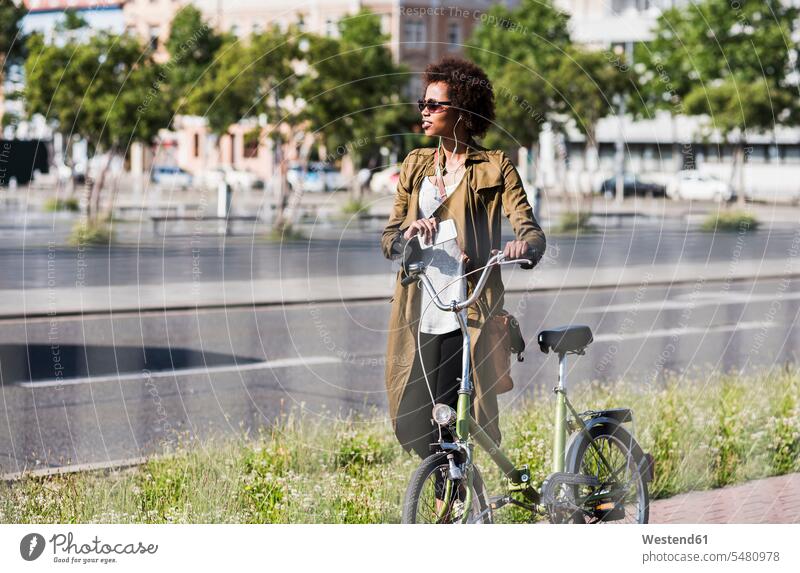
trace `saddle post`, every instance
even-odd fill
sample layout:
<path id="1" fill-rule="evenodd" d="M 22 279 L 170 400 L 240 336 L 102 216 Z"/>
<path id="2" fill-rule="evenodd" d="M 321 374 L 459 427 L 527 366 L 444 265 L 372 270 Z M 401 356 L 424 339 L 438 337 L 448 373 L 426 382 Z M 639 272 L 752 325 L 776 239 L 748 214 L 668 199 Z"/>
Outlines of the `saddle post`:
<path id="1" fill-rule="evenodd" d="M 566 420 L 566 353 L 558 353 L 559 362 L 558 384 L 553 390 L 556 396 L 554 427 L 553 456 L 553 472 L 563 472 L 565 465 Z"/>

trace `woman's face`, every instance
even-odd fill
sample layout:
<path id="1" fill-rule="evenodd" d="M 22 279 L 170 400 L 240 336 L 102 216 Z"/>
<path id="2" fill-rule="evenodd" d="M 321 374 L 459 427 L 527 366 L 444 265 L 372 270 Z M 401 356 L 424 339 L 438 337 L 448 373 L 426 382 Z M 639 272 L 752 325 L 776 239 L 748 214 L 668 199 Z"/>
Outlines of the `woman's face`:
<path id="1" fill-rule="evenodd" d="M 466 133 L 463 119 L 456 125 L 459 115 L 459 110 L 445 105 L 433 110 L 429 107 L 425 107 L 422 111 L 422 125 L 423 133 L 428 136 L 442 136 L 452 138 L 453 134 L 454 126 L 456 127 L 456 134 L 461 141 L 466 140 Z M 427 101 L 433 100 L 441 102 L 445 101 L 449 101 L 448 90 L 448 85 L 444 82 L 434 82 L 427 86 L 425 95 L 423 99 Z"/>

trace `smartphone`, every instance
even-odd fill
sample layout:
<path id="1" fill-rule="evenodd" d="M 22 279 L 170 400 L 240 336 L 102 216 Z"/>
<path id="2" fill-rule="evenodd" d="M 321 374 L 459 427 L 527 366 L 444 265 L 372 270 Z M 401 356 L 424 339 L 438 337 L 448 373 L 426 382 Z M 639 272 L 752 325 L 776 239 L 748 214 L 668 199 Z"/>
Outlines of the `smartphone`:
<path id="1" fill-rule="evenodd" d="M 439 223 L 432 243 L 426 243 L 422 235 L 417 235 L 418 240 L 421 248 L 426 249 L 431 247 L 434 245 L 438 245 L 447 241 L 455 239 L 457 236 L 457 232 L 454 220 L 452 219 L 448 219 L 440 222 Z"/>

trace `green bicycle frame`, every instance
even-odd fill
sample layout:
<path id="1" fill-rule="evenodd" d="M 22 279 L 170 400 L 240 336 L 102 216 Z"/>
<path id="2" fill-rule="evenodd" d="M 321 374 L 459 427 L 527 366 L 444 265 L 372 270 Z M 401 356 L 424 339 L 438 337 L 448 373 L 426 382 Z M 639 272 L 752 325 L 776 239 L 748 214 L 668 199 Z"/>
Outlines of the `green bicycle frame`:
<path id="1" fill-rule="evenodd" d="M 566 372 L 565 363 L 565 354 L 559 355 L 559 365 L 558 384 L 556 388 L 556 401 L 554 417 L 554 425 L 553 448 L 552 472 L 563 472 L 565 468 L 565 450 L 567 433 L 566 422 L 566 411 L 565 376 Z"/>

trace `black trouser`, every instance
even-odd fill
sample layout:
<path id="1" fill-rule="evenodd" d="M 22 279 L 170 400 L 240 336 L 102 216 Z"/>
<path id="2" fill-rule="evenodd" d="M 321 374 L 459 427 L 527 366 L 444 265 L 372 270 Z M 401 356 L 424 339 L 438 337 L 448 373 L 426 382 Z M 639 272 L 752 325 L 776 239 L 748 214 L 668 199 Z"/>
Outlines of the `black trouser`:
<path id="1" fill-rule="evenodd" d="M 420 343 L 422 352 L 421 359 L 428 376 L 428 381 L 436 403 L 447 404 L 456 409 L 458 397 L 459 379 L 462 374 L 462 353 L 463 335 L 460 329 L 448 333 L 436 335 L 420 332 Z M 439 442 L 439 432 L 438 427 L 432 427 L 429 441 L 419 440 L 413 446 L 416 453 L 423 459 L 430 455 L 429 444 Z M 412 372 L 420 372 L 419 379 L 409 381 L 412 384 L 425 386 L 425 380 L 420 369 L 413 368 Z M 415 352 L 415 362 L 420 360 L 420 352 Z M 430 426 L 419 430 L 420 434 L 426 432 Z M 430 397 L 426 388 L 425 393 L 429 401 Z M 442 433 L 446 437 L 448 433 Z"/>

